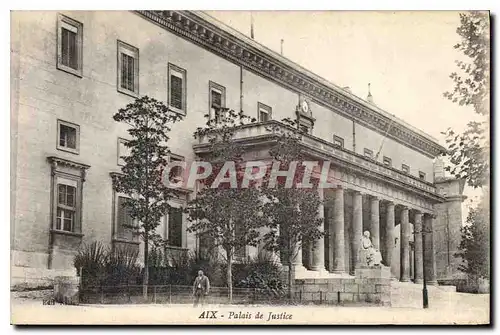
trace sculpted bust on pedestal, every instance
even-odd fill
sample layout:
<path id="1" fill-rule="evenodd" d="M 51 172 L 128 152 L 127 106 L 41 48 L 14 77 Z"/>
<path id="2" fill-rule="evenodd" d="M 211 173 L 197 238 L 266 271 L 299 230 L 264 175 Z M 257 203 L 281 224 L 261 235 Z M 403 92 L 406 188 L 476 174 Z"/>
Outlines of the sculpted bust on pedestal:
<path id="1" fill-rule="evenodd" d="M 361 239 L 360 259 L 363 265 L 370 267 L 377 266 L 381 266 L 382 259 L 380 251 L 375 248 L 371 242 L 370 235 L 369 231 L 365 231 Z"/>

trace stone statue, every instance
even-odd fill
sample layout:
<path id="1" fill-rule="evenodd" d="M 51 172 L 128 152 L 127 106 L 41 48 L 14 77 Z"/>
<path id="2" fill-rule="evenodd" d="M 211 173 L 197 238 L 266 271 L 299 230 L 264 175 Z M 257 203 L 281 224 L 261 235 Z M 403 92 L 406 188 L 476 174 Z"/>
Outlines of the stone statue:
<path id="1" fill-rule="evenodd" d="M 371 241 L 369 231 L 365 231 L 361 239 L 361 250 L 360 259 L 362 263 L 367 265 L 368 267 L 379 266 L 381 265 L 382 259 L 380 251 L 374 247 Z"/>

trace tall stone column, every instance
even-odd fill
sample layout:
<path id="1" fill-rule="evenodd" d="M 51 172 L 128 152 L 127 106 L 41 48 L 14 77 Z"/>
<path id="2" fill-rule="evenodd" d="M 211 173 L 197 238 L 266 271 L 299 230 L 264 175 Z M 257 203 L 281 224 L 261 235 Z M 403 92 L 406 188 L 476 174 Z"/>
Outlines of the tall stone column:
<path id="1" fill-rule="evenodd" d="M 376 197 L 372 197 L 370 202 L 371 206 L 370 211 L 370 233 L 373 246 L 377 249 L 380 250 L 380 223 L 379 206 L 380 200 Z"/>
<path id="2" fill-rule="evenodd" d="M 400 282 L 408 282 L 410 279 L 409 241 L 410 233 L 409 215 L 409 211 L 407 207 L 403 207 L 401 212 L 400 229 L 400 239 L 401 243 L 400 254 Z"/>
<path id="3" fill-rule="evenodd" d="M 392 255 L 394 247 L 394 238 L 395 216 L 395 207 L 393 202 L 388 202 L 386 206 L 385 229 L 384 254 L 383 262 L 386 266 L 391 267 L 392 261 Z"/>
<path id="4" fill-rule="evenodd" d="M 423 255 L 422 232 L 422 213 L 417 211 L 414 216 L 414 257 L 415 261 L 414 276 L 414 283 L 423 283 Z"/>
<path id="5" fill-rule="evenodd" d="M 345 272 L 345 252 L 344 219 L 344 191 L 342 187 L 338 187 L 338 188 L 334 190 L 334 194 L 333 233 L 334 242 L 333 249 L 333 255 L 334 259 L 333 266 L 333 273 L 341 273 Z"/>
<path id="6" fill-rule="evenodd" d="M 320 238 L 313 242 L 312 259 L 312 263 L 311 270 L 316 271 L 322 272 L 326 272 L 325 266 L 324 249 L 324 237 Z M 322 188 L 318 187 L 318 195 L 321 202 L 318 209 L 318 214 L 319 218 L 324 220 L 324 203 L 323 205 L 324 197 L 324 193 Z M 324 232 L 324 222 L 319 228 L 320 231 Z"/>
<path id="7" fill-rule="evenodd" d="M 425 244 L 424 248 L 425 268 L 424 268 L 427 284 L 432 285 L 438 285 L 436 277 L 436 264 L 434 242 L 433 233 L 434 219 L 435 219 L 434 215 L 426 214 L 424 216 L 424 228 L 423 232 L 425 236 L 424 237 Z"/>
<path id="8" fill-rule="evenodd" d="M 353 207 L 352 228 L 351 251 L 352 251 L 354 268 L 358 268 L 360 265 L 360 259 L 359 255 L 361 239 L 362 235 L 363 223 L 362 198 L 361 192 L 355 191 L 353 195 Z"/>
<path id="9" fill-rule="evenodd" d="M 295 272 L 302 272 L 306 271 L 306 269 L 303 265 L 302 256 L 302 248 L 301 241 L 294 246 L 292 253 L 293 252 L 292 264 L 295 268 Z"/>

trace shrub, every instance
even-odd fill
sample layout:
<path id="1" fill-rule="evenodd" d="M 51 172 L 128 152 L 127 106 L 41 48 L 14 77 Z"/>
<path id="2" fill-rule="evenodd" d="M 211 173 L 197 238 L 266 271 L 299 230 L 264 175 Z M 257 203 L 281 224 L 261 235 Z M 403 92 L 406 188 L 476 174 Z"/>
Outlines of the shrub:
<path id="1" fill-rule="evenodd" d="M 286 293 L 285 286 L 282 280 L 283 276 L 282 272 L 281 265 L 277 262 L 268 254 L 259 254 L 259 255 L 240 264 L 235 264 L 233 270 L 234 276 L 233 283 L 234 287 L 249 288 L 256 288 L 262 291 L 262 293 L 274 298 L 283 297 Z"/>
<path id="2" fill-rule="evenodd" d="M 82 286 L 98 286 L 103 285 L 110 286 L 127 284 L 138 276 L 140 270 L 137 264 L 138 254 L 138 250 L 130 247 L 116 247 L 111 249 L 107 248 L 100 242 L 94 242 L 82 245 L 74 259 L 74 266 L 80 274 Z"/>
<path id="3" fill-rule="evenodd" d="M 124 285 L 136 280 L 137 277 L 140 273 L 140 267 L 136 264 L 139 256 L 139 252 L 137 248 L 127 247 L 116 247 L 108 251 L 108 255 L 105 266 L 106 271 L 106 285 Z"/>
<path id="4" fill-rule="evenodd" d="M 100 285 L 105 276 L 105 267 L 107 256 L 107 251 L 101 242 L 95 241 L 89 244 L 84 244 L 78 251 L 74 258 L 74 265 L 81 277 L 82 285 L 87 286 L 93 286 Z"/>

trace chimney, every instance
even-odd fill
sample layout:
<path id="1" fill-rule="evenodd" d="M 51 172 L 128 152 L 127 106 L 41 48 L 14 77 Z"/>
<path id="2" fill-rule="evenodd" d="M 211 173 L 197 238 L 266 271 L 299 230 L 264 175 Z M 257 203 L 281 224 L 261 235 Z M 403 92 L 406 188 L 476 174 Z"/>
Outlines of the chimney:
<path id="1" fill-rule="evenodd" d="M 437 181 L 445 179 L 444 161 L 439 157 L 438 156 L 435 160 L 434 165 L 434 180 Z"/>
<path id="2" fill-rule="evenodd" d="M 366 99 L 369 103 L 374 104 L 373 97 L 371 93 L 371 85 L 372 84 L 368 83 L 368 94 L 367 99 Z"/>
<path id="3" fill-rule="evenodd" d="M 254 24 L 253 15 L 251 14 L 251 38 L 254 39 Z"/>

